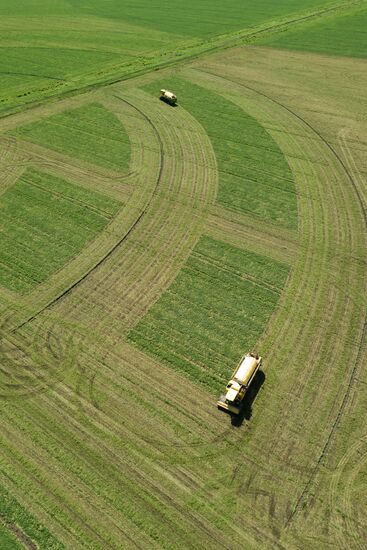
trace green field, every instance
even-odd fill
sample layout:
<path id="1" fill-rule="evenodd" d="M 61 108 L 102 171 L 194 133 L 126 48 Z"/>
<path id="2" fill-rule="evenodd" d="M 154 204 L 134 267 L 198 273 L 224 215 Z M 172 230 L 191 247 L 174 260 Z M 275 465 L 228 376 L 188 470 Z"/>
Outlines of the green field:
<path id="1" fill-rule="evenodd" d="M 39 122 L 32 123 L 18 128 L 10 134 L 65 154 L 97 165 L 106 168 L 121 172 L 127 171 L 130 157 L 130 144 L 129 139 L 124 128 L 118 119 L 101 105 L 97 104 L 91 104 L 43 119 Z"/>
<path id="2" fill-rule="evenodd" d="M 12 109 L 21 104 L 98 82 L 103 82 L 165 63 L 171 59 L 197 52 L 212 46 L 211 41 L 215 37 L 245 29 L 251 34 L 253 27 L 266 25 L 270 21 L 272 26 L 285 19 L 297 19 L 297 15 L 319 10 L 332 4 L 333 0 L 283 0 L 275 3 L 270 0 L 263 0 L 259 3 L 239 0 L 230 0 L 224 6 L 223 2 L 203 0 L 199 4 L 191 0 L 184 5 L 144 0 L 133 2 L 110 0 L 102 2 L 64 1 L 55 4 L 47 0 L 17 4 L 5 0 L 0 7 L 0 46 L 2 53 L 0 60 L 0 75 L 17 79 L 20 88 L 3 85 L 0 94 L 0 110 Z M 30 85 L 22 81 L 22 77 L 34 79 Z"/>
<path id="3" fill-rule="evenodd" d="M 286 266 L 249 252 L 241 250 L 207 237 L 202 237 L 174 283 L 130 334 L 129 339 L 145 351 L 156 356 L 174 368 L 181 370 L 195 382 L 200 382 L 215 393 L 219 392 L 245 349 L 253 349 L 277 303 L 289 271 Z M 252 306 L 256 302 L 256 311 Z"/>
<path id="4" fill-rule="evenodd" d="M 154 82 L 143 88 L 155 95 L 160 88 L 169 87 L 176 91 L 184 108 L 190 111 L 206 130 L 214 149 L 218 164 L 219 176 L 218 203 L 232 210 L 246 213 L 288 228 L 294 228 L 297 224 L 297 206 L 293 176 L 282 151 L 266 130 L 254 119 L 237 106 L 219 95 L 185 80 L 173 78 Z"/>
<path id="5" fill-rule="evenodd" d="M 101 6 L 97 1 L 91 2 L 84 1 L 71 2 L 77 6 L 81 13 L 100 17 L 106 15 L 106 10 L 111 18 L 124 21 L 147 28 L 157 29 L 164 32 L 196 37 L 203 37 L 210 35 L 223 34 L 241 28 L 250 27 L 271 19 L 309 9 L 330 4 L 332 1 L 314 0 L 281 0 L 275 3 L 268 0 L 264 0 L 260 3 L 254 3 L 248 0 L 228 0 L 225 4 L 217 0 L 203 0 L 200 4 L 193 0 L 189 0 L 183 4 L 173 4 L 167 0 L 163 2 L 139 0 L 128 6 L 126 2 L 117 3 L 112 0 L 108 0 Z"/>
<path id="6" fill-rule="evenodd" d="M 305 24 L 301 27 L 259 40 L 258 43 L 280 48 L 328 54 L 338 56 L 348 56 L 360 58 L 367 58 L 367 10 L 359 11 L 354 12 L 325 20 L 312 22 Z"/>
<path id="7" fill-rule="evenodd" d="M 17 550 L 23 548 L 23 547 L 17 539 L 16 536 L 11 533 L 8 528 L 0 524 L 0 544 L 2 548 L 6 548 L 8 550 Z"/>
<path id="8" fill-rule="evenodd" d="M 0 254 L 0 260 L 2 267 L 0 283 L 10 289 L 19 292 L 26 292 L 45 280 L 72 258 L 107 225 L 109 221 L 121 206 L 118 202 L 104 196 L 54 177 L 48 174 L 29 169 L 14 185 L 0 197 L 0 223 L 2 238 L 2 246 Z"/>

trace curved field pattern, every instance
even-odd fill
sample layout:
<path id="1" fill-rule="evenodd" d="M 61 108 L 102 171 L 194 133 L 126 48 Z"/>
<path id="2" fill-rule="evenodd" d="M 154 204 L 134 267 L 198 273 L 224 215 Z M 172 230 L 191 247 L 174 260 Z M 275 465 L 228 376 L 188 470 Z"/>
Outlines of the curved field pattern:
<path id="1" fill-rule="evenodd" d="M 365 514 L 367 446 L 365 429 L 367 333 L 365 298 L 367 289 L 366 134 L 361 89 L 367 88 L 366 75 L 359 84 L 353 75 L 362 73 L 363 63 L 244 46 L 193 62 L 179 70 L 167 69 L 32 109 L 0 120 L 0 202 L 32 178 L 36 194 L 49 189 L 52 199 L 34 210 L 42 222 L 48 205 L 68 200 L 77 214 L 72 223 L 66 214 L 44 255 L 50 266 L 57 251 L 92 231 L 90 214 L 102 217 L 98 232 L 46 277 L 32 277 L 28 287 L 0 287 L 1 305 L 6 309 L 0 335 L 0 495 L 12 495 L 0 500 L 0 524 L 19 527 L 26 540 L 41 548 L 228 548 L 363 548 L 367 530 Z M 257 349 L 263 357 L 263 371 L 246 403 L 243 417 L 237 421 L 215 410 L 216 397 L 245 347 Z M 163 83 L 178 93 L 179 105 L 173 108 L 156 97 Z M 35 235 L 30 199 L 19 216 L 31 235 Z M 334 95 L 341 78 L 356 88 Z M 104 21 L 104 29 L 120 31 L 120 23 Z M 109 54 L 118 54 L 118 43 L 109 43 Z M 14 233 L 14 260 L 21 233 Z M 43 237 L 47 227 L 47 219 L 38 228 Z M 304 77 L 305 61 L 312 62 Z M 156 40 L 167 40 L 162 30 Z"/>

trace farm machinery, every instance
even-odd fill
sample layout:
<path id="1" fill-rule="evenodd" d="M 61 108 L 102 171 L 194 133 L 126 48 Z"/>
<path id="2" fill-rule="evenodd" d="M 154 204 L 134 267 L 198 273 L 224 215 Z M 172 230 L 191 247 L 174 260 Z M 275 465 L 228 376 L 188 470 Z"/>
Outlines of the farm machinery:
<path id="1" fill-rule="evenodd" d="M 171 105 L 175 105 L 177 102 L 177 96 L 171 92 L 165 89 L 161 89 L 160 92 L 160 100 L 164 101 L 170 104 Z"/>
<path id="2" fill-rule="evenodd" d="M 226 387 L 226 393 L 220 396 L 220 398 L 217 403 L 218 409 L 228 411 L 237 415 L 240 413 L 243 400 L 249 387 L 254 379 L 263 359 L 254 353 L 248 353 L 244 355 L 233 373 L 232 377 Z"/>

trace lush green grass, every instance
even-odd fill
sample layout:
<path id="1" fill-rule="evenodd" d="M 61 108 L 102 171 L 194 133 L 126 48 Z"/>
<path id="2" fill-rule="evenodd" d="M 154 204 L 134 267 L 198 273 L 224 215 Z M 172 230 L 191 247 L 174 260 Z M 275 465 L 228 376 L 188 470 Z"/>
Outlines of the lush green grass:
<path id="1" fill-rule="evenodd" d="M 345 56 L 361 57 L 362 58 L 367 57 L 367 10 L 363 10 L 341 16 L 321 20 L 302 25 L 303 26 L 293 30 L 283 32 L 260 40 L 259 43 L 267 44 L 276 47 Z"/>
<path id="2" fill-rule="evenodd" d="M 174 368 L 182 370 L 195 382 L 202 382 L 214 391 L 218 391 L 243 353 L 254 347 L 277 303 L 280 293 L 288 274 L 288 267 L 279 263 L 204 236 L 199 242 L 175 281 L 129 335 L 130 340 L 148 353 L 156 356 Z"/>
<path id="3" fill-rule="evenodd" d="M 83 72 L 86 72 L 97 67 L 103 67 L 106 63 L 117 62 L 121 62 L 129 58 L 128 56 L 124 57 L 109 52 L 87 51 L 75 48 L 33 47 L 9 47 L 1 46 L 0 69 L 0 74 L 5 75 L 20 74 L 26 76 L 45 77 L 53 79 L 66 79 L 74 73 L 79 71 L 83 66 Z"/>
<path id="4" fill-rule="evenodd" d="M 4 549 L 5 550 L 16 550 L 24 548 L 17 540 L 14 534 L 10 531 L 0 522 L 0 548 Z"/>
<path id="5" fill-rule="evenodd" d="M 225 207 L 255 215 L 264 220 L 273 222 L 285 227 L 295 228 L 297 224 L 297 206 L 293 176 L 282 152 L 272 138 L 258 122 L 233 103 L 213 92 L 184 80 L 176 78 L 170 78 L 163 81 L 156 81 L 143 88 L 155 95 L 161 86 L 172 89 L 178 94 L 180 106 L 190 111 L 203 126 L 211 140 L 217 158 L 219 173 L 219 188 L 217 201 Z"/>
<path id="6" fill-rule="evenodd" d="M 112 0 L 106 0 L 102 3 L 97 0 L 74 0 L 70 2 L 82 13 L 104 16 L 108 13 L 109 17 L 126 21 L 138 25 L 166 32 L 199 37 L 224 33 L 258 24 L 269 19 L 320 6 L 330 3 L 326 0 L 280 0 L 276 2 L 272 0 L 263 0 L 256 2 L 249 0 L 228 0 L 224 2 L 217 0 L 189 0 L 178 2 L 172 2 L 168 0 L 136 0 L 132 2 Z"/>
<path id="7" fill-rule="evenodd" d="M 128 0 L 77 0 L 62 1 L 55 3 L 50 0 L 43 0 L 39 1 L 31 0 L 24 3 L 15 3 L 8 0 L 2 0 L 0 10 L 0 15 L 21 17 L 28 16 L 45 16 L 45 28 L 47 28 L 47 18 L 56 16 L 73 17 L 91 16 L 91 28 L 85 30 L 92 32 L 95 17 L 126 22 L 130 24 L 169 33 L 200 37 L 228 32 L 240 28 L 249 27 L 270 19 L 330 4 L 332 0 L 280 0 L 276 2 L 272 0 L 263 0 L 256 2 L 249 0 L 228 0 L 224 3 L 219 0 L 191 0 L 176 2 L 171 2 L 167 0 L 136 0 L 132 2 Z M 32 20 L 28 27 L 32 32 Z"/>
<path id="8" fill-rule="evenodd" d="M 43 526 L 11 496 L 5 488 L 0 485 L 0 516 L 10 523 L 15 524 L 20 527 L 23 532 L 43 550 L 60 550 L 66 547 L 56 540 L 47 529 Z M 13 534 L 3 528 L 0 522 L 0 548 L 3 550 L 10 550 L 24 547 L 17 542 Z"/>
<path id="9" fill-rule="evenodd" d="M 26 292 L 45 280 L 74 256 L 105 227 L 115 212 L 120 208 L 121 204 L 103 195 L 69 183 L 50 175 L 29 169 L 17 182 L 0 197 L 0 228 L 2 245 L 0 251 L 0 284 L 16 292 Z"/>
<path id="10" fill-rule="evenodd" d="M 39 144 L 65 154 L 96 164 L 100 166 L 118 171 L 127 171 L 130 157 L 130 142 L 126 132 L 120 121 L 109 111 L 99 104 L 93 103 L 79 108 L 64 112 L 18 128 L 11 132 L 11 135 Z"/>

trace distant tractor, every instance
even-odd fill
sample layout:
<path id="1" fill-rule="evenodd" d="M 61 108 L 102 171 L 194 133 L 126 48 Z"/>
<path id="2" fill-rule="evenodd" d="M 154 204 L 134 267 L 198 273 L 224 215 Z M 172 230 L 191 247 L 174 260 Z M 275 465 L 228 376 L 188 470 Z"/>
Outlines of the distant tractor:
<path id="1" fill-rule="evenodd" d="M 240 413 L 243 400 L 248 389 L 254 379 L 257 372 L 261 364 L 262 358 L 253 353 L 247 353 L 241 360 L 234 372 L 231 379 L 226 387 L 226 393 L 220 397 L 217 403 L 218 409 L 228 411 L 237 415 Z"/>
<path id="2" fill-rule="evenodd" d="M 175 105 L 177 102 L 177 96 L 168 90 L 162 89 L 160 91 L 160 100 L 164 101 L 172 105 Z"/>

